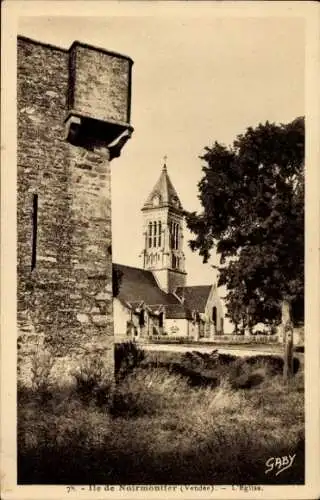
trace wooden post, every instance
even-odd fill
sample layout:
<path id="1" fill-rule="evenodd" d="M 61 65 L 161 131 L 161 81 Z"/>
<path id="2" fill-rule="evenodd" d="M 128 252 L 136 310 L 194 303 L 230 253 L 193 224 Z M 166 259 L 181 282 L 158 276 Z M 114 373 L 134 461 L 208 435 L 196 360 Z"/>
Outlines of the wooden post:
<path id="1" fill-rule="evenodd" d="M 283 300 L 282 305 L 282 323 L 283 333 L 284 353 L 284 357 L 283 374 L 284 382 L 288 382 L 293 375 L 293 326 L 291 318 L 291 306 L 289 300 Z"/>

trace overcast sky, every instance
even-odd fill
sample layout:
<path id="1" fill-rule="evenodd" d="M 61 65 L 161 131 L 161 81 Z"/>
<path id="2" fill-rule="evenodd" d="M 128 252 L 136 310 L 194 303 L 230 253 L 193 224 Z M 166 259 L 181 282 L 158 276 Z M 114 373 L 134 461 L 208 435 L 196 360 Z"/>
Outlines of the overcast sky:
<path id="1" fill-rule="evenodd" d="M 199 155 L 216 140 L 229 144 L 249 126 L 254 126 L 266 120 L 285 123 L 304 113 L 304 21 L 300 18 L 217 17 L 214 9 L 201 16 L 195 5 L 193 17 L 185 16 L 181 8 L 179 14 L 160 16 L 142 15 L 87 17 L 40 17 L 19 18 L 19 33 L 34 39 L 68 48 L 75 39 L 129 55 L 133 60 L 132 123 L 135 129 L 133 136 L 124 148 L 121 157 L 112 162 L 113 234 L 113 261 L 136 266 L 142 265 L 139 256 L 142 249 L 142 219 L 140 209 L 161 172 L 163 155 L 167 155 L 168 172 L 185 209 L 199 209 L 197 185 L 202 176 Z M 185 247 L 188 284 L 211 284 L 215 278 L 215 273 L 209 265 L 203 265 L 200 257 Z M 191 236 L 187 232 L 185 242 Z"/>

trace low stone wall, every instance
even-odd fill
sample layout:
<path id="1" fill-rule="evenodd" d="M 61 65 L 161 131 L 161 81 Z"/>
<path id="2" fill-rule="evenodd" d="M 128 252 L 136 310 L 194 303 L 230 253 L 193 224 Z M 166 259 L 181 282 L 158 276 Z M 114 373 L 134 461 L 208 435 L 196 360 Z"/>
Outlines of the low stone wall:
<path id="1" fill-rule="evenodd" d="M 218 344 L 224 344 L 228 343 L 232 344 L 244 344 L 261 343 L 265 344 L 272 343 L 280 343 L 278 335 L 248 335 L 244 336 L 240 335 L 217 335 L 208 341 Z M 200 341 L 205 343 L 208 339 L 200 339 Z"/>

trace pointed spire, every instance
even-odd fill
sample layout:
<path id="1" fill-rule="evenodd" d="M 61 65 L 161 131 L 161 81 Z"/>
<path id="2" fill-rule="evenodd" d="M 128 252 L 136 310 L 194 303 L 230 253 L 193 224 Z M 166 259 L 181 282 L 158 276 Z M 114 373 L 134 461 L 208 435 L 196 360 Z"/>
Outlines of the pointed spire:
<path id="1" fill-rule="evenodd" d="M 182 206 L 177 193 L 169 177 L 167 170 L 167 154 L 163 158 L 163 165 L 161 174 L 158 180 L 147 199 L 143 206 L 142 210 L 155 207 L 153 206 L 170 206 L 175 209 L 182 210 Z M 154 200 L 156 200 L 155 205 Z"/>

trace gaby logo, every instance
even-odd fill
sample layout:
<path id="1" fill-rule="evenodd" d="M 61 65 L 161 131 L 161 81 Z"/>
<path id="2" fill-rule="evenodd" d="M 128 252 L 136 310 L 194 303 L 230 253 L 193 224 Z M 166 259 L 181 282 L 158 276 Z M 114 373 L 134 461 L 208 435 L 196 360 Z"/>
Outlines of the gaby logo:
<path id="1" fill-rule="evenodd" d="M 285 470 L 291 467 L 293 463 L 296 456 L 296 454 L 290 455 L 289 453 L 288 456 L 276 457 L 270 457 L 265 463 L 266 468 L 265 473 L 266 475 L 270 472 L 274 471 L 276 476 L 278 475 Z"/>

